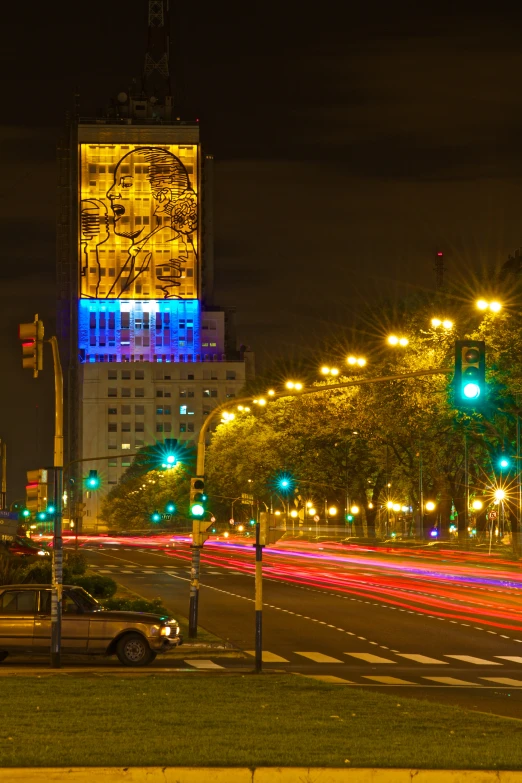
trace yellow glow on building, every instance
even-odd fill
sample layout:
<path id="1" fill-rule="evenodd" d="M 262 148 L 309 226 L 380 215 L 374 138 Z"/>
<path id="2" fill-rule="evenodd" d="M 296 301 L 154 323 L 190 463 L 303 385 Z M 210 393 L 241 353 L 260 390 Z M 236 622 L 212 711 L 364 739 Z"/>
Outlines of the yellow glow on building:
<path id="1" fill-rule="evenodd" d="M 197 144 L 83 144 L 79 145 L 79 220 L 80 294 L 81 298 L 112 299 L 195 299 L 199 296 L 198 265 L 197 261 L 199 244 L 198 197 L 199 162 Z"/>

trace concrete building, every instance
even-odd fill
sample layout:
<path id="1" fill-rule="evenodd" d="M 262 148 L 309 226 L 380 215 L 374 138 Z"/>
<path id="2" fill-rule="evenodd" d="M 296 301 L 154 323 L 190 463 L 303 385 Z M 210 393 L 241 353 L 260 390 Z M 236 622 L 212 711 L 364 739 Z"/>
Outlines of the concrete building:
<path id="1" fill-rule="evenodd" d="M 66 462 L 80 460 L 67 487 L 71 515 L 86 533 L 106 529 L 99 515 L 102 495 L 118 482 L 136 448 L 167 439 L 195 441 L 204 418 L 215 405 L 235 396 L 254 373 L 252 354 L 236 344 L 233 313 L 213 304 L 214 258 L 213 254 L 212 157 L 201 150 L 198 122 L 186 122 L 174 116 L 168 69 L 168 2 L 149 2 L 149 44 L 142 82 L 131 94 L 121 92 L 106 111 L 93 118 L 71 117 L 61 153 L 58 234 L 58 331 L 66 384 Z M 86 491 L 82 478 L 95 468 L 102 478 L 102 489 L 96 493 Z M 107 457 L 101 461 L 88 461 L 89 457 Z"/>

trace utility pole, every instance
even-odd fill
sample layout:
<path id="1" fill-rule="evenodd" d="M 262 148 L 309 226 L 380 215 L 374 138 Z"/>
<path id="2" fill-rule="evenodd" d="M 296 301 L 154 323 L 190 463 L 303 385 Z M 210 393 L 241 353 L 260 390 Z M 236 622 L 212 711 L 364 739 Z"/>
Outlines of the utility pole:
<path id="1" fill-rule="evenodd" d="M 7 504 L 6 483 L 7 485 L 6 470 L 7 459 L 6 450 L 6 444 L 4 440 L 0 440 L 1 448 L 1 485 L 0 504 L 0 508 L 3 510 L 7 508 Z"/>
<path id="2" fill-rule="evenodd" d="M 262 595 L 262 553 L 263 547 L 261 544 L 261 526 L 258 520 L 256 526 L 255 561 L 255 669 L 256 673 L 261 673 L 262 669 L 262 612 L 263 608 Z"/>
<path id="3" fill-rule="evenodd" d="M 436 274 L 436 290 L 439 291 L 443 289 L 444 285 L 444 275 L 445 271 L 443 251 L 436 251 L 435 265 L 434 270 Z"/>
<path id="4" fill-rule="evenodd" d="M 51 614 L 51 668 L 61 668 L 61 624 L 63 577 L 63 548 L 62 525 L 63 481 L 63 377 L 57 338 L 52 336 L 49 341 L 52 348 L 53 356 L 55 387 L 55 424 L 54 447 L 54 479 L 55 501 L 53 551 L 53 576 Z"/>

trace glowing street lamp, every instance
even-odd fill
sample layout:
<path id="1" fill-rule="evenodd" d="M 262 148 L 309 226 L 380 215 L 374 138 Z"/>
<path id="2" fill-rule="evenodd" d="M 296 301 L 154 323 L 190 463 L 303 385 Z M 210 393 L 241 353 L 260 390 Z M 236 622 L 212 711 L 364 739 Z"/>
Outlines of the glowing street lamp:
<path id="1" fill-rule="evenodd" d="M 333 506 L 332 506 L 328 508 L 328 512 L 329 516 L 333 516 L 337 515 L 338 511 L 337 507 Z"/>
<path id="2" fill-rule="evenodd" d="M 403 336 L 399 337 L 393 334 L 388 336 L 387 340 L 388 344 L 395 347 L 395 346 L 406 347 L 409 343 L 409 339 Z"/>
<path id="3" fill-rule="evenodd" d="M 500 488 L 494 491 L 494 497 L 497 502 L 497 503 L 502 501 L 505 499 L 506 495 L 505 491 Z"/>
<path id="4" fill-rule="evenodd" d="M 436 509 L 436 504 L 432 501 L 428 501 L 427 503 L 426 501 L 425 507 L 426 511 L 430 512 Z"/>
<path id="5" fill-rule="evenodd" d="M 311 507 L 308 507 L 307 512 L 310 516 L 315 516 L 316 512 L 316 510 L 313 506 L 309 506 Z"/>
<path id="6" fill-rule="evenodd" d="M 399 512 L 401 509 L 401 505 L 397 503 L 396 503 L 392 505 L 392 508 L 395 513 Z"/>
<path id="7" fill-rule="evenodd" d="M 350 513 L 354 515 L 358 514 L 360 510 L 360 509 L 357 505 L 353 505 L 350 509 Z"/>
<path id="8" fill-rule="evenodd" d="M 478 511 L 482 509 L 483 507 L 483 503 L 481 500 L 477 499 L 476 499 L 472 501 L 472 508 L 476 511 Z"/>
<path id="9" fill-rule="evenodd" d="M 353 355 L 351 355 L 347 357 L 347 363 L 351 366 L 357 366 L 362 367 L 366 366 L 367 362 L 367 360 L 363 357 L 357 357 Z"/>
<path id="10" fill-rule="evenodd" d="M 442 327 L 446 330 L 451 330 L 455 324 L 450 319 L 446 319 L 432 318 L 431 323 L 432 327 L 437 328 Z"/>
<path id="11" fill-rule="evenodd" d="M 476 301 L 476 306 L 479 310 L 484 311 L 489 310 L 494 313 L 498 313 L 502 308 L 501 303 L 496 300 L 489 302 L 482 298 Z"/>
<path id="12" fill-rule="evenodd" d="M 303 386 L 302 382 L 287 381 L 285 385 L 286 388 L 289 389 L 298 391 L 302 390 Z"/>
<path id="13" fill-rule="evenodd" d="M 335 367 L 322 366 L 321 369 L 321 374 L 326 375 L 334 376 L 334 377 L 339 375 L 339 369 Z"/>
<path id="14" fill-rule="evenodd" d="M 389 501 L 386 503 L 386 507 L 388 510 L 392 510 L 394 506 L 394 505 L 393 501 Z"/>

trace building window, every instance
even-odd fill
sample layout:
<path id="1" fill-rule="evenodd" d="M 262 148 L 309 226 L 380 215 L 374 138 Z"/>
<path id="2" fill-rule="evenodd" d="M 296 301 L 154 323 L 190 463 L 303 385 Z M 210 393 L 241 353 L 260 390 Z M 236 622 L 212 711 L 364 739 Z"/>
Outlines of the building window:
<path id="1" fill-rule="evenodd" d="M 144 397 L 144 388 L 142 387 L 136 387 L 134 391 L 135 393 L 135 397 Z"/>
<path id="2" fill-rule="evenodd" d="M 109 387 L 108 390 L 108 397 L 117 397 L 117 388 L 111 387 Z"/>
<path id="3" fill-rule="evenodd" d="M 115 459 L 112 459 L 108 460 L 108 467 L 117 467 L 117 460 Z"/>
<path id="4" fill-rule="evenodd" d="M 165 422 L 163 426 L 163 430 L 164 432 L 168 432 L 170 433 L 172 429 L 172 426 L 170 422 Z"/>
<path id="5" fill-rule="evenodd" d="M 187 406 L 185 405 L 180 405 L 180 407 L 179 409 L 180 415 L 186 415 L 187 413 Z"/>
<path id="6" fill-rule="evenodd" d="M 163 398 L 163 390 L 157 389 L 156 392 L 156 397 L 159 398 Z"/>
<path id="7" fill-rule="evenodd" d="M 108 432 L 117 432 L 118 430 L 117 423 L 115 422 L 109 422 L 108 425 Z"/>
<path id="8" fill-rule="evenodd" d="M 187 397 L 187 390 L 185 389 L 180 389 L 179 394 L 180 397 Z"/>
<path id="9" fill-rule="evenodd" d="M 144 406 L 142 405 L 135 405 L 135 415 L 144 415 Z"/>
<path id="10" fill-rule="evenodd" d="M 187 427 L 187 431 L 193 433 L 194 431 L 194 423 L 188 423 Z"/>
<path id="11" fill-rule="evenodd" d="M 108 410 L 108 414 L 111 415 L 117 415 L 117 408 L 113 407 L 109 407 Z"/>
<path id="12" fill-rule="evenodd" d="M 144 445 L 144 441 L 145 440 L 136 438 L 135 440 L 135 444 L 136 448 L 141 447 Z"/>
<path id="13" fill-rule="evenodd" d="M 121 376 L 122 380 L 130 380 L 131 378 L 131 371 L 129 370 L 122 370 L 121 372 Z"/>
<path id="14" fill-rule="evenodd" d="M 108 374 L 108 378 L 109 380 L 113 380 L 117 379 L 117 370 L 113 369 L 109 369 Z"/>
<path id="15" fill-rule="evenodd" d="M 179 430 L 180 433 L 185 433 L 186 431 L 186 423 L 180 423 Z"/>
<path id="16" fill-rule="evenodd" d="M 235 390 L 231 389 L 227 389 L 226 393 L 226 397 L 229 398 L 233 398 L 237 395 L 235 395 Z"/>
<path id="17" fill-rule="evenodd" d="M 125 398 L 127 397 L 127 398 L 131 396 L 131 389 L 126 387 L 122 387 L 121 390 L 121 396 Z"/>
<path id="18" fill-rule="evenodd" d="M 131 426 L 130 422 L 122 422 L 121 427 L 121 431 L 124 432 L 130 432 L 131 430 Z"/>
<path id="19" fill-rule="evenodd" d="M 122 415 L 130 415 L 131 413 L 131 406 L 129 405 L 122 405 L 121 410 Z"/>
<path id="20" fill-rule="evenodd" d="M 235 371 L 227 370 L 226 373 L 226 380 L 236 380 L 236 373 Z"/>
<path id="21" fill-rule="evenodd" d="M 171 415 L 171 408 L 170 406 L 166 406 L 164 409 L 164 415 Z"/>
<path id="22" fill-rule="evenodd" d="M 203 397 L 217 397 L 217 389 L 204 389 L 203 392 Z"/>
<path id="23" fill-rule="evenodd" d="M 135 432 L 144 432 L 144 423 L 142 422 L 135 422 Z"/>
<path id="24" fill-rule="evenodd" d="M 129 459 L 125 458 L 125 459 L 122 458 L 121 462 L 121 466 L 124 467 L 130 467 L 131 463 Z"/>
<path id="25" fill-rule="evenodd" d="M 129 443 L 122 443 L 122 447 L 121 445 L 122 450 L 130 450 L 131 446 L 131 444 Z"/>
<path id="26" fill-rule="evenodd" d="M 163 423 L 156 423 L 156 432 L 158 433 L 162 433 L 163 431 Z"/>
<path id="27" fill-rule="evenodd" d="M 135 370 L 135 379 L 138 380 L 144 380 L 144 370 Z"/>
<path id="28" fill-rule="evenodd" d="M 163 415 L 163 407 L 157 407 L 156 410 L 156 415 Z"/>
<path id="29" fill-rule="evenodd" d="M 108 444 L 108 449 L 111 450 L 115 450 L 117 449 L 117 445 L 115 444 Z"/>

